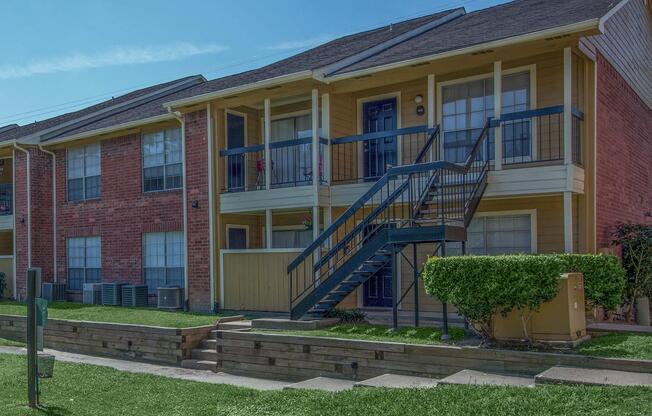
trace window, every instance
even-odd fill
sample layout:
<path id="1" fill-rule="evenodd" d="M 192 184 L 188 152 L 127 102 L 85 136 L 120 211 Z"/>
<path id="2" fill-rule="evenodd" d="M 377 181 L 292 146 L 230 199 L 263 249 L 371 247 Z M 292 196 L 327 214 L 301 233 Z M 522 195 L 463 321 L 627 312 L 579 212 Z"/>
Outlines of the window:
<path id="1" fill-rule="evenodd" d="M 67 273 L 68 273 L 67 280 L 68 288 L 72 290 L 82 290 L 84 283 L 101 283 L 101 241 L 100 237 L 77 237 L 67 239 L 67 260 L 68 264 Z"/>
<path id="2" fill-rule="evenodd" d="M 99 198 L 101 193 L 101 155 L 100 144 L 88 145 L 69 149 L 67 155 L 67 192 L 69 201 L 76 201 L 90 199 Z"/>
<path id="3" fill-rule="evenodd" d="M 465 160 L 479 136 L 488 118 L 494 116 L 494 91 L 492 77 L 448 85 L 442 87 L 442 124 L 444 135 L 444 155 L 447 160 L 459 163 Z M 502 103 L 501 110 L 502 114 L 524 111 L 530 109 L 530 72 L 526 71 L 503 76 L 501 97 Z M 530 142 L 531 134 L 529 120 L 517 120 L 504 123 L 503 134 L 503 157 L 506 159 L 529 156 L 531 147 Z M 488 138 L 489 160 L 494 158 L 493 129 L 490 129 Z"/>
<path id="4" fill-rule="evenodd" d="M 467 254 L 476 255 L 491 255 L 525 253 L 535 252 L 532 241 L 532 219 L 531 214 L 508 214 L 510 215 L 477 216 L 473 219 L 468 229 Z M 461 243 L 451 243 L 447 246 L 449 255 L 461 255 Z"/>
<path id="5" fill-rule="evenodd" d="M 182 187 L 182 165 L 181 142 L 181 130 L 177 128 L 143 135 L 143 180 L 145 192 L 177 189 Z"/>
<path id="6" fill-rule="evenodd" d="M 156 294 L 157 288 L 173 286 L 184 288 L 184 255 L 183 232 L 162 232 L 160 233 L 148 233 L 144 234 L 143 242 L 144 250 L 144 279 L 150 294 Z"/>
<path id="7" fill-rule="evenodd" d="M 313 240 L 313 234 L 312 229 L 307 229 L 304 226 L 300 229 L 272 229 L 272 248 L 306 248 Z"/>
<path id="8" fill-rule="evenodd" d="M 227 225 L 227 249 L 244 249 L 248 248 L 248 227 L 244 226 Z"/>

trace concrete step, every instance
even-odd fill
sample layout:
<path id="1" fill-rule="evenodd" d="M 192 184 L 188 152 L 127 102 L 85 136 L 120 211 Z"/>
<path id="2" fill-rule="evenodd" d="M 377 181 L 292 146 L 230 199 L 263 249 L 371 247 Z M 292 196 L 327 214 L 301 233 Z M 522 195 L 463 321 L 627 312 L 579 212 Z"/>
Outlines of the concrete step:
<path id="1" fill-rule="evenodd" d="M 191 358 L 194 359 L 206 361 L 211 361 L 216 363 L 217 359 L 217 353 L 216 349 L 193 349 L 191 352 Z"/>
<path id="2" fill-rule="evenodd" d="M 217 323 L 217 330 L 242 330 L 251 329 L 251 320 L 238 320 L 240 321 L 223 322 Z"/>
<path id="3" fill-rule="evenodd" d="M 207 370 L 217 372 L 217 366 L 215 361 L 202 360 L 196 359 L 186 359 L 181 362 L 181 367 L 183 368 L 199 370 Z"/>
<path id="4" fill-rule="evenodd" d="M 437 386 L 438 380 L 430 378 L 411 376 L 400 375 L 388 373 L 369 379 L 355 383 L 355 387 L 365 387 L 388 388 L 432 388 Z"/>
<path id="5" fill-rule="evenodd" d="M 611 370 L 556 366 L 549 369 L 535 376 L 535 380 L 536 384 L 592 385 L 603 386 L 652 386 L 652 373 L 640 373 Z"/>
<path id="6" fill-rule="evenodd" d="M 440 380 L 440 384 L 480 385 L 514 386 L 521 387 L 535 387 L 534 377 L 524 377 L 509 375 L 487 373 L 465 369 Z"/>
<path id="7" fill-rule="evenodd" d="M 199 349 L 210 350 L 216 350 L 217 346 L 217 340 L 215 339 L 204 339 L 199 345 Z"/>
<path id="8" fill-rule="evenodd" d="M 299 389 L 318 390 L 332 392 L 338 392 L 352 389 L 355 385 L 355 381 L 323 377 L 318 377 L 310 379 L 301 382 L 290 384 L 284 387 L 286 389 Z"/>

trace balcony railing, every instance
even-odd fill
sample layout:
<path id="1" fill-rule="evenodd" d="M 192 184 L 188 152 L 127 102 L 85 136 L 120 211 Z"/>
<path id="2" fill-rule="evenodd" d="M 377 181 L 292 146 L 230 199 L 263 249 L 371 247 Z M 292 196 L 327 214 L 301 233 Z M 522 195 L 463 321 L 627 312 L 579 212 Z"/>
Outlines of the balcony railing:
<path id="1" fill-rule="evenodd" d="M 401 165 L 412 164 L 428 140 L 429 135 L 435 130 L 424 126 L 417 126 L 387 131 L 361 134 L 337 138 L 332 140 L 332 184 L 338 184 L 374 181 L 383 176 L 389 168 Z M 428 160 L 438 160 L 439 158 L 433 154 Z M 439 148 L 431 150 L 433 153 L 438 152 Z"/>
<path id="2" fill-rule="evenodd" d="M 0 216 L 5 215 L 13 215 L 13 184 L 0 184 Z"/>
<path id="3" fill-rule="evenodd" d="M 509 165 L 542 162 L 563 161 L 565 157 L 564 142 L 564 106 L 553 106 L 545 108 L 505 114 L 501 116 L 500 120 L 492 120 L 492 127 L 502 126 L 502 165 Z M 583 113 L 573 107 L 572 112 L 571 144 L 572 160 L 574 164 L 582 165 L 582 126 Z"/>
<path id="4" fill-rule="evenodd" d="M 272 188 L 294 187 L 312 184 L 314 171 L 312 160 L 312 138 L 297 139 L 280 141 L 270 143 L 270 156 L 271 160 L 270 173 L 270 184 Z M 265 148 L 263 144 L 224 150 L 219 152 L 226 166 L 226 181 L 223 191 L 228 192 L 235 192 L 266 189 L 266 173 Z M 318 168 L 320 184 L 326 183 L 326 178 L 324 170 L 324 160 L 325 146 L 329 143 L 326 139 L 320 138 L 319 166 Z"/>

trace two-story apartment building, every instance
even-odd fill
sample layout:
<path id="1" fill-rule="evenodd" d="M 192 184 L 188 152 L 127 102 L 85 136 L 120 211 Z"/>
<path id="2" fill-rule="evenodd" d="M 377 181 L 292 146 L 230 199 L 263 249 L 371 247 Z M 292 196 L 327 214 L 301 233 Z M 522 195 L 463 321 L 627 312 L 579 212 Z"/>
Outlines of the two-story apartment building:
<path id="1" fill-rule="evenodd" d="M 453 9 L 341 38 L 261 68 L 213 80 L 191 77 L 145 89 L 78 112 L 26 126 L 9 126 L 0 130 L 0 151 L 5 158 L 11 213 L 1 240 L 12 270 L 14 293 L 21 294 L 26 267 L 42 266 L 46 280 L 65 282 L 73 299 L 83 283 L 103 281 L 145 282 L 153 295 L 159 286 L 180 285 L 191 310 L 226 309 L 290 313 L 294 318 L 323 314 L 334 306 L 439 311 L 443 307 L 426 296 L 417 275 L 427 255 L 529 252 L 595 252 L 609 249 L 611 228 L 619 221 L 644 221 L 652 206 L 652 11 L 647 0 L 521 0 L 469 13 Z"/>

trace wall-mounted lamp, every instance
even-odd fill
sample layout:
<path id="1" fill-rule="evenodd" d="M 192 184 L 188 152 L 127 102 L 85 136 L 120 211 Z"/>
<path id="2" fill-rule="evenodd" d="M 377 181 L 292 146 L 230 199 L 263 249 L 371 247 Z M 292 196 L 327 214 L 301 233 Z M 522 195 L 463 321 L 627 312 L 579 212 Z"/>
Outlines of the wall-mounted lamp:
<path id="1" fill-rule="evenodd" d="M 423 105 L 422 106 L 423 101 L 423 97 L 420 93 L 419 95 L 415 96 L 414 100 L 417 105 L 416 110 L 416 114 L 419 116 L 421 116 L 425 114 L 425 109 Z"/>
<path id="2" fill-rule="evenodd" d="M 416 96 L 414 100 L 416 104 L 421 104 L 423 101 L 423 96 L 420 94 Z"/>
<path id="3" fill-rule="evenodd" d="M 199 201 L 197 200 L 192 201 L 192 205 L 191 203 L 192 208 L 197 209 L 199 208 Z"/>

